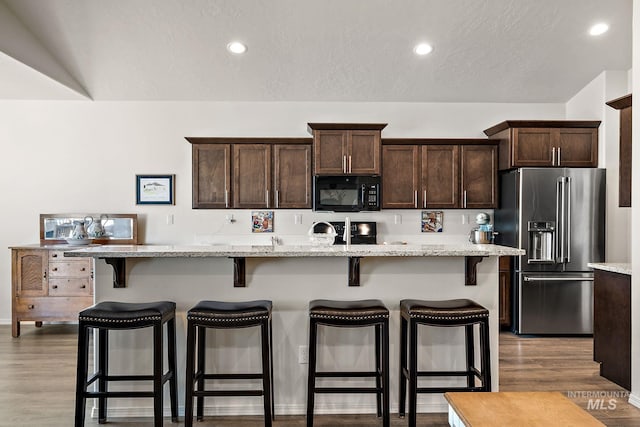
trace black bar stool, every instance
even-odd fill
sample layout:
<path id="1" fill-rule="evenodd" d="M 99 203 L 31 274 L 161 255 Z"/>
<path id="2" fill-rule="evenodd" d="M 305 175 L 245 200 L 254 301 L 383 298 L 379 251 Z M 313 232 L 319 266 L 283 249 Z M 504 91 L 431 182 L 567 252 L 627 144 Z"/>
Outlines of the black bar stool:
<path id="1" fill-rule="evenodd" d="M 309 305 L 310 328 L 309 343 L 309 355 L 307 409 L 307 427 L 313 427 L 314 401 L 315 393 L 376 393 L 377 413 L 378 417 L 382 416 L 384 427 L 390 426 L 389 404 L 389 311 L 380 300 L 339 301 L 327 300 L 312 300 Z M 375 371 L 317 372 L 316 362 L 317 334 L 319 325 L 334 327 L 354 328 L 375 326 Z M 316 387 L 316 378 L 344 378 L 347 377 L 371 377 L 376 379 L 375 387 Z"/>
<path id="2" fill-rule="evenodd" d="M 198 421 L 203 421 L 204 403 L 204 397 L 221 396 L 264 396 L 264 417 L 265 427 L 270 427 L 274 418 L 273 386 L 272 375 L 273 370 L 271 318 L 272 310 L 272 302 L 267 300 L 236 302 L 201 301 L 187 312 L 187 349 L 186 364 L 185 427 L 193 426 L 193 397 L 197 400 L 196 412 Z M 261 345 L 262 373 L 208 374 L 205 371 L 206 328 L 243 328 L 260 326 L 261 332 Z M 210 379 L 220 380 L 231 379 L 262 379 L 262 390 L 205 390 L 205 381 Z M 197 353 L 197 371 L 196 367 L 196 351 Z"/>
<path id="3" fill-rule="evenodd" d="M 405 410 L 407 380 L 409 389 L 409 426 L 414 427 L 416 422 L 417 393 L 442 393 L 450 391 L 491 391 L 489 325 L 489 310 L 469 299 L 461 299 L 437 301 L 430 301 L 406 299 L 400 301 L 401 320 L 400 341 L 400 376 L 399 415 L 404 418 Z M 421 371 L 417 370 L 418 348 L 418 325 L 426 325 L 438 327 L 465 327 L 466 371 Z M 460 376 L 467 378 L 467 387 L 418 387 L 418 377 L 446 377 L 448 376 Z M 480 339 L 481 370 L 475 368 L 474 335 L 474 327 L 479 323 Z M 407 369 L 407 329 L 409 329 L 409 366 Z M 480 385 L 476 386 L 476 378 L 480 381 Z"/>
<path id="4" fill-rule="evenodd" d="M 101 302 L 80 312 L 79 318 L 75 422 L 76 427 L 84 426 L 86 398 L 98 398 L 98 419 L 101 424 L 106 422 L 107 406 L 107 398 L 135 398 L 139 397 L 154 398 L 154 425 L 158 427 L 163 425 L 163 386 L 169 380 L 172 422 L 177 422 L 177 391 L 175 323 L 175 303 L 166 301 L 161 302 L 141 303 Z M 108 375 L 108 339 L 110 330 L 124 330 L 145 328 L 153 327 L 153 375 Z M 153 389 L 149 391 L 108 391 L 108 383 L 118 381 L 153 381 Z M 90 329 L 98 329 L 97 356 L 97 372 L 88 380 L 89 334 Z M 167 339 L 168 371 L 163 375 L 163 326 L 167 322 Z M 88 386 L 98 381 L 98 391 L 87 391 Z"/>

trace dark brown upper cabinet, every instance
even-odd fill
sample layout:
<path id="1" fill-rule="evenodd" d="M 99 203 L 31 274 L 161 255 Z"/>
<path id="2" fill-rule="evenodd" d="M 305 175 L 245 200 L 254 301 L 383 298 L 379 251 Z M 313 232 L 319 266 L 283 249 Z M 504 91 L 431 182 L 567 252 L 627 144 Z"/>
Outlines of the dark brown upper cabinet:
<path id="1" fill-rule="evenodd" d="M 631 195 L 632 167 L 631 163 L 632 155 L 632 95 L 630 94 L 606 103 L 607 105 L 620 111 L 619 148 L 619 207 L 631 207 Z"/>
<path id="2" fill-rule="evenodd" d="M 312 166 L 311 145 L 299 145 L 277 144 L 273 146 L 274 182 L 274 208 L 310 208 L 312 203 L 311 194 L 311 179 L 312 173 L 311 168 Z"/>
<path id="3" fill-rule="evenodd" d="M 265 144 L 233 144 L 233 208 L 268 208 L 272 207 L 271 200 L 272 193 L 271 176 L 271 145 Z"/>
<path id="4" fill-rule="evenodd" d="M 328 123 L 308 123 L 308 130 L 313 136 L 314 158 L 314 175 L 345 175 L 349 174 L 360 175 L 379 175 L 381 171 L 380 159 L 381 155 L 381 131 L 387 124 L 356 124 L 344 123 L 340 124 Z"/>
<path id="5" fill-rule="evenodd" d="M 382 177 L 382 207 L 391 209 L 414 208 L 435 208 L 442 209 L 465 208 L 495 208 L 497 204 L 497 147 L 482 140 L 403 139 L 384 139 L 382 153 L 383 172 Z"/>
<path id="6" fill-rule="evenodd" d="M 236 208 L 311 208 L 311 138 L 186 138 L 192 145 L 193 160 L 192 173 L 193 209 Z"/>
<path id="7" fill-rule="evenodd" d="M 506 121 L 483 131 L 490 139 L 499 141 L 499 170 L 505 170 L 520 167 L 598 167 L 598 128 L 601 121 Z"/>

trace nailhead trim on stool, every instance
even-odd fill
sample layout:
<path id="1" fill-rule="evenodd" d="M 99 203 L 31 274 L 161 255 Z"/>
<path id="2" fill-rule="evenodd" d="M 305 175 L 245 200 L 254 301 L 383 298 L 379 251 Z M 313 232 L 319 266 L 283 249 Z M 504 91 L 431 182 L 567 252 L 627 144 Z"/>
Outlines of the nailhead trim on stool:
<path id="1" fill-rule="evenodd" d="M 196 416 L 198 421 L 202 421 L 204 417 L 204 397 L 221 396 L 263 396 L 264 402 L 264 419 L 265 427 L 271 427 L 274 417 L 273 380 L 272 331 L 271 322 L 272 302 L 267 300 L 237 302 L 201 301 L 187 312 L 187 346 L 185 398 L 185 427 L 193 426 L 193 399 L 196 398 Z M 260 327 L 261 333 L 261 347 L 262 373 L 236 374 L 207 374 L 205 370 L 206 328 L 228 329 L 241 328 L 247 327 Z M 205 390 L 205 382 L 207 380 L 239 379 L 243 380 L 254 379 L 262 379 L 262 390 L 235 390 L 225 389 Z"/>
<path id="2" fill-rule="evenodd" d="M 84 426 L 86 398 L 98 398 L 98 423 L 106 423 L 107 407 L 107 398 L 138 397 L 154 398 L 154 425 L 158 427 L 163 425 L 163 385 L 169 381 L 172 421 L 177 423 L 177 383 L 176 360 L 175 319 L 175 303 L 167 301 L 146 303 L 102 302 L 86 309 L 79 313 L 75 422 L 76 427 Z M 153 375 L 108 375 L 108 335 L 110 330 L 126 330 L 137 329 L 153 327 Z M 108 383 L 117 381 L 153 381 L 153 391 L 108 391 Z M 88 380 L 89 329 L 98 329 L 97 351 L 97 372 Z M 167 323 L 167 337 L 168 371 L 163 375 L 163 326 Z M 98 381 L 98 392 L 86 391 L 94 381 Z"/>
<path id="3" fill-rule="evenodd" d="M 377 413 L 378 417 L 382 417 L 383 427 L 390 427 L 389 402 L 389 311 L 380 300 L 339 301 L 333 300 L 314 300 L 309 303 L 310 330 L 309 341 L 309 357 L 307 403 L 307 427 L 313 427 L 313 421 L 315 393 L 376 393 Z M 317 332 L 319 325 L 334 327 L 354 328 L 359 327 L 375 327 L 375 355 L 376 367 L 374 371 L 317 372 L 316 360 Z M 316 378 L 346 378 L 344 377 L 375 378 L 376 382 L 375 387 L 316 387 Z"/>
<path id="4" fill-rule="evenodd" d="M 411 299 L 400 300 L 400 372 L 399 413 L 400 417 L 404 417 L 405 413 L 407 390 L 407 381 L 409 390 L 408 427 L 416 427 L 417 393 L 443 393 L 449 391 L 491 391 L 489 325 L 489 311 L 484 307 L 471 300 L 465 299 L 430 301 Z M 419 371 L 417 367 L 418 349 L 418 325 L 427 325 L 437 327 L 465 327 L 466 367 L 465 371 Z M 423 377 L 467 377 L 467 387 L 418 387 L 418 378 Z M 481 370 L 475 368 L 474 329 L 475 324 L 479 324 L 480 340 Z M 480 381 L 481 385 L 476 387 L 476 378 Z M 407 344 L 407 334 L 409 339 Z M 409 361 L 407 367 L 407 357 Z"/>

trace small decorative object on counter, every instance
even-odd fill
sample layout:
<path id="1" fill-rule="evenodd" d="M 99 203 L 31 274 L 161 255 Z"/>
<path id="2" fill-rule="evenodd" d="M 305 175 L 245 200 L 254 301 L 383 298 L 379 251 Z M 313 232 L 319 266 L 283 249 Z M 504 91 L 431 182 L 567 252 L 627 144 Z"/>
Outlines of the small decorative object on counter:
<path id="1" fill-rule="evenodd" d="M 87 227 L 87 232 L 89 237 L 94 238 L 99 238 L 104 236 L 104 232 L 103 221 L 106 221 L 108 218 L 106 214 L 101 214 L 99 220 L 95 220 L 91 217 L 86 217 L 91 219 Z"/>
<path id="2" fill-rule="evenodd" d="M 308 233 L 311 243 L 315 246 L 319 246 L 324 245 L 328 246 L 334 244 L 336 236 L 338 235 L 334 226 L 327 222 L 323 221 L 319 221 L 313 223 L 309 229 Z"/>
<path id="3" fill-rule="evenodd" d="M 469 242 L 477 244 L 489 244 L 493 243 L 494 237 L 493 226 L 490 222 L 490 218 L 489 214 L 485 213 L 479 213 L 476 217 L 476 223 L 478 226 L 470 231 Z"/>
<path id="4" fill-rule="evenodd" d="M 422 211 L 421 232 L 443 232 L 443 211 Z"/>

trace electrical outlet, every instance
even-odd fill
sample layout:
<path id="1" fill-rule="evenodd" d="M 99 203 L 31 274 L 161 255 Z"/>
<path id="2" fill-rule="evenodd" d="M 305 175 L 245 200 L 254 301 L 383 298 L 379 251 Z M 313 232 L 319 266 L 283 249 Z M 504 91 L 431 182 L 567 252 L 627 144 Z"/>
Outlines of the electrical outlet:
<path id="1" fill-rule="evenodd" d="M 302 222 L 302 214 L 294 214 L 294 224 L 301 224 Z"/>
<path id="2" fill-rule="evenodd" d="M 298 363 L 301 364 L 308 364 L 309 362 L 309 347 L 305 345 L 301 345 L 298 349 Z"/>
<path id="3" fill-rule="evenodd" d="M 171 225 L 174 224 L 174 215 L 172 214 L 168 214 L 166 218 L 166 223 L 167 225 Z"/>
<path id="4" fill-rule="evenodd" d="M 394 215 L 394 224 L 402 224 L 402 216 L 398 214 Z"/>

